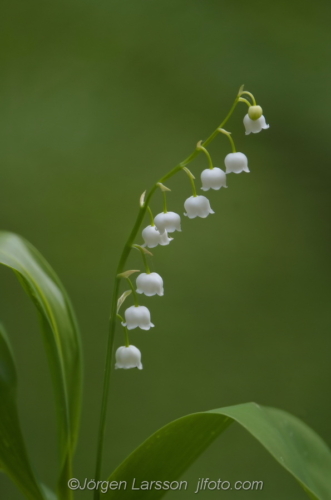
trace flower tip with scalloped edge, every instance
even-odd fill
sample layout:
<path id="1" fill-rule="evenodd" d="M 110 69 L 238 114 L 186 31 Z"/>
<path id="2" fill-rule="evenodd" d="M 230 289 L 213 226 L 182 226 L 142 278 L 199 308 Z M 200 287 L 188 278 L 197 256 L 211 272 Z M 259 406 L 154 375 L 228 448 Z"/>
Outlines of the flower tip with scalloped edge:
<path id="1" fill-rule="evenodd" d="M 146 296 L 150 296 L 157 295 L 162 296 L 164 295 L 163 280 L 161 276 L 157 273 L 154 272 L 150 273 L 140 273 L 136 279 L 137 293 L 141 294 L 145 294 Z"/>
<path id="2" fill-rule="evenodd" d="M 125 322 L 122 322 L 122 325 L 127 327 L 128 331 L 134 329 L 138 327 L 144 330 L 149 330 L 150 328 L 155 326 L 151 321 L 150 312 L 147 307 L 143 306 L 131 306 L 125 310 Z"/>
<path id="3" fill-rule="evenodd" d="M 149 225 L 145 228 L 144 228 L 142 232 L 142 236 L 144 240 L 144 245 L 142 246 L 146 246 L 149 248 L 153 248 L 157 246 L 158 245 L 164 246 L 169 244 L 173 239 L 168 237 L 167 231 L 166 231 L 162 234 L 161 235 L 157 228 L 158 227 Z"/>
<path id="4" fill-rule="evenodd" d="M 268 129 L 270 125 L 266 124 L 266 122 L 265 118 L 262 114 L 258 119 L 252 120 L 248 114 L 246 114 L 243 120 L 243 121 L 245 128 L 245 134 L 248 135 L 251 133 L 258 133 L 263 129 Z"/>
<path id="5" fill-rule="evenodd" d="M 249 173 L 250 171 L 248 167 L 248 161 L 247 157 L 243 153 L 237 152 L 235 153 L 230 153 L 225 157 L 224 161 L 226 168 L 226 172 L 227 174 L 231 173 L 235 173 L 238 174 L 242 172 L 246 172 Z"/>
<path id="6" fill-rule="evenodd" d="M 167 230 L 167 233 L 171 233 L 175 231 L 181 231 L 181 219 L 178 213 L 171 212 L 161 212 L 154 218 L 154 222 L 157 228 L 161 235 Z"/>
<path id="7" fill-rule="evenodd" d="M 218 190 L 223 187 L 227 189 L 226 180 L 226 174 L 221 168 L 215 167 L 211 169 L 210 168 L 203 170 L 201 174 L 202 190 L 206 191 L 210 189 Z"/>
<path id="8" fill-rule="evenodd" d="M 132 345 L 127 346 L 129 347 L 122 346 L 117 349 L 115 354 L 116 360 L 115 369 L 126 369 L 137 368 L 142 371 L 143 367 L 141 360 L 141 353 L 139 349 Z"/>
<path id="9" fill-rule="evenodd" d="M 173 242 L 173 238 L 169 237 L 167 231 L 165 230 L 161 235 L 160 233 L 159 244 L 159 245 L 164 246 L 168 245 L 172 240 Z"/>
<path id="10" fill-rule="evenodd" d="M 209 200 L 204 196 L 198 195 L 200 196 L 192 196 L 187 199 L 184 204 L 184 208 L 186 209 L 186 213 L 183 214 L 191 219 L 198 217 L 205 218 L 210 214 L 214 214 L 215 213 L 211 208 Z"/>

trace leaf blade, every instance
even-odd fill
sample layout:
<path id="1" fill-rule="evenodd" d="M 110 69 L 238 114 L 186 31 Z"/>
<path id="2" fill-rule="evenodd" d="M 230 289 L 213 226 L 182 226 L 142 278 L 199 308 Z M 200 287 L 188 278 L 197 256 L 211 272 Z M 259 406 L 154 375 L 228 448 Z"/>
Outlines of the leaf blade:
<path id="1" fill-rule="evenodd" d="M 35 477 L 29 461 L 19 421 L 16 398 L 17 388 L 17 378 L 16 369 L 11 347 L 3 326 L 0 323 L 0 398 L 1 404 L 0 427 L 0 465 L 2 470 L 7 473 L 12 480 L 20 489 L 27 498 L 33 500 L 43 500 L 43 495 L 39 485 Z"/>
<path id="2" fill-rule="evenodd" d="M 0 232 L 0 263 L 12 269 L 18 278 L 22 286 L 38 310 L 41 323 L 44 343 L 51 371 L 57 410 L 58 429 L 60 437 L 60 471 L 59 489 L 64 498 L 71 498 L 71 493 L 67 487 L 67 477 L 70 476 L 71 463 L 78 435 L 80 417 L 82 390 L 82 356 L 79 332 L 73 310 L 70 301 L 64 288 L 56 274 L 40 253 L 28 242 L 15 234 L 7 232 Z"/>
<path id="3" fill-rule="evenodd" d="M 189 415 L 170 423 L 152 435 L 139 447 L 109 476 L 108 481 L 127 481 L 129 487 L 125 490 L 108 491 L 106 498 L 110 500 L 114 498 L 124 500 L 131 498 L 132 493 L 131 489 L 132 479 L 136 477 L 136 484 L 142 481 L 176 481 L 181 475 L 209 445 L 233 422 L 237 422 L 253 435 L 286 470 L 298 481 L 310 498 L 317 500 L 331 500 L 331 452 L 318 435 L 297 418 L 283 411 L 272 408 L 262 408 L 253 403 L 240 405 Z M 135 499 L 158 500 L 165 495 L 167 491 L 157 490 L 139 490 L 134 492 Z"/>

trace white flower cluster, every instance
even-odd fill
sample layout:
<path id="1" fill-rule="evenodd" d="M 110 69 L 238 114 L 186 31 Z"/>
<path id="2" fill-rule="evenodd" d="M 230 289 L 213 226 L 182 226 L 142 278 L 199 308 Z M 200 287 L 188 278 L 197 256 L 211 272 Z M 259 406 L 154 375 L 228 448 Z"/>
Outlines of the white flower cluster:
<path id="1" fill-rule="evenodd" d="M 227 188 L 226 176 L 230 173 L 238 174 L 242 172 L 249 172 L 247 156 L 240 152 L 235 152 L 234 144 L 229 132 L 222 129 L 217 129 L 229 137 L 234 152 L 227 154 L 224 160 L 225 172 L 219 168 L 213 167 L 209 152 L 198 143 L 197 149 L 203 150 L 208 157 L 211 166 L 201 172 L 202 191 L 206 191 L 210 189 L 217 190 L 221 188 Z M 167 235 L 176 231 L 181 231 L 181 218 L 177 213 L 165 211 L 158 214 L 155 218 L 151 215 L 151 224 L 144 228 L 142 232 L 144 243 L 143 247 L 153 248 L 159 245 L 164 246 L 168 245 L 173 239 Z M 150 312 L 148 307 L 136 305 L 126 308 L 124 315 L 126 321 L 121 323 L 128 331 L 137 328 L 148 330 L 155 326 L 151 321 Z M 193 176 L 188 170 L 184 169 L 190 175 L 194 194 L 184 201 L 185 214 L 190 220 L 197 217 L 205 218 L 210 214 L 214 214 L 209 201 L 205 196 L 197 195 L 195 191 Z M 149 297 L 155 295 L 164 296 L 163 278 L 158 273 L 146 271 L 148 272 L 139 274 L 136 280 L 136 293 L 145 295 Z M 138 348 L 132 345 L 119 347 L 116 352 L 116 363 L 115 368 L 121 368 L 125 369 L 134 368 L 142 369 L 141 354 Z M 248 113 L 244 118 L 244 123 L 246 134 L 255 133 L 268 128 L 260 106 L 250 106 Z M 164 190 L 169 190 L 161 184 Z"/>
<path id="2" fill-rule="evenodd" d="M 153 248 L 159 245 L 164 246 L 169 244 L 173 239 L 168 237 L 168 234 L 177 231 L 181 231 L 181 220 L 179 215 L 173 212 L 164 212 L 157 215 L 154 219 L 154 226 L 150 225 L 145 228 L 142 232 L 142 236 L 144 240 L 144 244 L 149 248 Z"/>

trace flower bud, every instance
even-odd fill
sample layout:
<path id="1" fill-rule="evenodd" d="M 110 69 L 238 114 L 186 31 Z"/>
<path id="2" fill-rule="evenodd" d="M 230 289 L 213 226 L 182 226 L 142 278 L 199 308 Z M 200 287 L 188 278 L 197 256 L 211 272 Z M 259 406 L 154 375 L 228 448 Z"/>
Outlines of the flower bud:
<path id="1" fill-rule="evenodd" d="M 156 226 L 152 226 L 150 225 L 145 228 L 144 228 L 142 232 L 142 236 L 147 247 L 152 248 L 157 247 L 155 246 L 160 245 L 164 246 L 169 244 L 173 239 L 174 238 L 169 238 L 166 231 L 161 235 Z"/>
<path id="2" fill-rule="evenodd" d="M 147 296 L 151 296 L 155 295 L 164 296 L 163 280 L 159 274 L 153 272 L 148 274 L 144 273 L 139 274 L 136 280 L 137 289 L 137 293 L 144 294 Z"/>
<path id="3" fill-rule="evenodd" d="M 132 306 L 126 309 L 124 314 L 126 323 L 122 323 L 122 325 L 127 327 L 128 331 L 134 329 L 138 327 L 144 330 L 148 330 L 152 327 L 154 327 L 154 323 L 151 323 L 150 313 L 148 309 L 144 306 Z"/>
<path id="4" fill-rule="evenodd" d="M 246 114 L 243 120 L 244 125 L 246 130 L 244 134 L 248 135 L 251 133 L 258 133 L 263 129 L 267 129 L 270 127 L 266 123 L 265 117 L 263 115 L 259 118 L 254 120 L 251 119 L 248 114 Z"/>
<path id="5" fill-rule="evenodd" d="M 123 346 L 118 348 L 115 355 L 116 359 L 115 369 L 124 369 L 137 368 L 140 370 L 144 368 L 141 362 L 141 354 L 140 350 L 136 347 L 132 345 L 127 347 Z"/>
<path id="6" fill-rule="evenodd" d="M 242 172 L 250 172 L 248 166 L 248 161 L 247 156 L 240 152 L 235 152 L 237 153 L 230 153 L 226 156 L 224 161 L 226 168 L 226 173 L 233 173 L 231 172 L 238 174 Z"/>
<path id="7" fill-rule="evenodd" d="M 191 196 L 184 202 L 184 207 L 186 210 L 188 212 L 183 214 L 191 219 L 197 217 L 206 218 L 210 214 L 216 213 L 211 209 L 209 201 L 206 197 L 202 196 Z"/>
<path id="8" fill-rule="evenodd" d="M 154 219 L 155 224 L 161 235 L 162 234 L 163 234 L 165 230 L 169 233 L 176 231 L 181 231 L 181 220 L 179 215 L 173 212 L 165 212 L 167 213 L 161 212 L 163 213 L 158 214 Z"/>
<path id="9" fill-rule="evenodd" d="M 218 190 L 222 187 L 227 187 L 226 182 L 226 175 L 224 171 L 219 168 L 215 167 L 211 169 L 207 169 L 203 170 L 201 174 L 202 190 L 206 191 L 210 189 Z"/>
<path id="10" fill-rule="evenodd" d="M 263 112 L 261 106 L 256 105 L 254 106 L 250 106 L 248 109 L 248 115 L 250 119 L 254 121 L 258 119 L 262 116 Z"/>

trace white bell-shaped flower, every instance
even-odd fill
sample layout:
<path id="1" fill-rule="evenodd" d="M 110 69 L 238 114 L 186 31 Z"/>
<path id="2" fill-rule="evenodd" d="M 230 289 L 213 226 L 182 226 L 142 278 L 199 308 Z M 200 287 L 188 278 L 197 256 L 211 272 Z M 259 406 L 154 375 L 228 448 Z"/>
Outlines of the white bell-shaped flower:
<path id="1" fill-rule="evenodd" d="M 147 247 L 152 248 L 157 247 L 155 246 L 160 245 L 164 246 L 169 244 L 173 239 L 168 237 L 167 231 L 166 231 L 161 235 L 156 226 L 152 226 L 150 225 L 145 228 L 144 228 L 142 232 L 142 236 Z"/>
<path id="2" fill-rule="evenodd" d="M 214 168 L 210 168 L 203 170 L 201 174 L 202 190 L 206 191 L 210 189 L 218 190 L 222 187 L 227 187 L 226 182 L 226 175 L 224 171 L 219 168 L 215 167 Z"/>
<path id="3" fill-rule="evenodd" d="M 267 129 L 270 127 L 269 126 L 266 122 L 265 118 L 263 115 L 259 118 L 255 120 L 251 119 L 248 114 L 246 114 L 243 120 L 243 121 L 245 128 L 245 134 L 248 135 L 251 133 L 258 133 L 263 129 Z"/>
<path id="4" fill-rule="evenodd" d="M 183 214 L 191 219 L 197 217 L 206 218 L 210 214 L 216 213 L 211 209 L 209 201 L 206 197 L 202 196 L 191 196 L 184 202 L 184 207 L 186 210 L 188 212 Z"/>
<path id="5" fill-rule="evenodd" d="M 144 273 L 139 274 L 136 280 L 137 289 L 137 293 L 144 294 L 147 296 L 151 296 L 156 295 L 163 296 L 164 294 L 163 281 L 162 277 L 158 274 L 154 272 L 148 274 Z"/>
<path id="6" fill-rule="evenodd" d="M 154 327 L 154 323 L 151 323 L 150 311 L 144 306 L 132 306 L 126 309 L 124 314 L 125 316 L 125 323 L 122 323 L 122 325 L 127 327 L 128 331 L 134 329 L 138 327 L 144 330 L 148 330 L 152 327 Z"/>
<path id="7" fill-rule="evenodd" d="M 162 234 L 160 234 L 159 244 L 162 246 L 165 246 L 169 244 L 173 239 L 174 238 L 169 238 L 168 235 L 167 231 L 163 231 L 165 232 Z"/>
<path id="8" fill-rule="evenodd" d="M 230 153 L 226 156 L 224 161 L 226 168 L 226 173 L 233 173 L 231 172 L 238 174 L 242 172 L 250 172 L 248 166 L 248 161 L 247 157 L 243 153 L 237 152 L 235 153 Z"/>
<path id="9" fill-rule="evenodd" d="M 126 369 L 137 368 L 140 370 L 144 368 L 141 362 L 141 353 L 139 349 L 132 345 L 127 346 L 129 347 L 122 346 L 118 348 L 115 355 L 116 359 L 115 369 Z"/>
<path id="10" fill-rule="evenodd" d="M 176 231 L 181 231 L 181 220 L 179 215 L 173 212 L 162 212 L 157 215 L 154 219 L 155 224 L 161 235 L 162 234 L 166 231 L 169 233 Z"/>
<path id="11" fill-rule="evenodd" d="M 150 225 L 145 228 L 144 228 L 142 232 L 142 236 L 144 240 L 146 246 L 150 248 L 156 247 L 159 244 L 160 240 L 160 234 L 156 227 L 157 226 L 152 226 Z"/>

